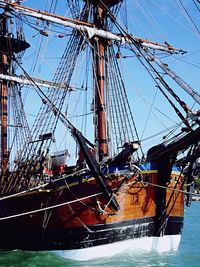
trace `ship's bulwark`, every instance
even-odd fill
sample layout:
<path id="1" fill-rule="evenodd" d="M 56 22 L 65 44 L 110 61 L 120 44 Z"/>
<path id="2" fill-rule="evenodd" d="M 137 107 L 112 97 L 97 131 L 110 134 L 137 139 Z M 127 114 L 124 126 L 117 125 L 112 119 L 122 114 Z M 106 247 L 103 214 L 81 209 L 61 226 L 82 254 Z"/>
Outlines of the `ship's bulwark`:
<path id="1" fill-rule="evenodd" d="M 125 181 L 118 191 L 115 190 L 123 180 L 123 175 L 113 178 L 109 177 L 109 184 L 116 193 L 116 198 L 120 206 L 120 211 L 114 212 L 105 206 L 107 202 L 101 193 L 93 178 L 85 179 L 85 177 L 60 182 L 59 188 L 50 190 L 42 190 L 39 192 L 33 192 L 23 196 L 7 199 L 0 201 L 0 217 L 3 218 L 14 215 L 14 218 L 0 220 L 0 248 L 7 250 L 13 249 L 34 250 L 69 250 L 86 248 L 113 243 L 121 241 L 155 236 L 156 222 L 156 194 L 157 172 L 156 170 L 144 170 L 143 172 L 146 182 L 140 181 L 133 176 Z M 180 235 L 183 225 L 183 206 L 184 201 L 182 193 L 172 191 L 178 179 L 182 179 L 177 172 L 172 174 L 171 181 L 168 186 L 166 197 L 166 204 L 170 198 L 170 204 L 166 205 L 167 209 L 163 227 L 164 231 L 164 235 Z M 68 203 L 64 205 L 53 209 L 32 213 L 30 212 L 52 206 L 61 204 Z M 15 216 L 23 213 L 28 214 L 16 217 Z"/>

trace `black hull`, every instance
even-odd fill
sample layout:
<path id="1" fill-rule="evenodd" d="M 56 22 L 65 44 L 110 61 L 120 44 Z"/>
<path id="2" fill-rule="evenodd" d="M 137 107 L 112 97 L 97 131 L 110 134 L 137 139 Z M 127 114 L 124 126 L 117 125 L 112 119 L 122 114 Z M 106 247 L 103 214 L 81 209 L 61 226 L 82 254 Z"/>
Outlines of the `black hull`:
<path id="1" fill-rule="evenodd" d="M 62 250 L 77 249 L 93 247 L 100 245 L 111 244 L 111 243 L 139 238 L 155 236 L 155 230 L 156 226 L 154 218 L 145 218 L 141 219 L 138 219 L 105 225 L 99 225 L 87 226 L 76 228 L 62 229 L 55 231 L 44 231 L 38 232 L 30 231 L 30 229 L 26 228 L 26 224 L 24 224 L 23 230 L 16 230 L 14 221 L 10 222 L 5 222 L 0 224 L 0 250 L 7 250 L 17 249 L 28 250 Z M 165 231 L 165 235 L 180 235 L 183 227 L 183 217 L 169 217 Z"/>

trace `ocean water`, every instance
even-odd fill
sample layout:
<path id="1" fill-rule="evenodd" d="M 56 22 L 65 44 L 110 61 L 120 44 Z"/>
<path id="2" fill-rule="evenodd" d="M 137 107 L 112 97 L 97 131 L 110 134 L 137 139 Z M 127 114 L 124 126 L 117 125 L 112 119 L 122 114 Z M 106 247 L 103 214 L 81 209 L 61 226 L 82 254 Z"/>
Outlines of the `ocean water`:
<path id="1" fill-rule="evenodd" d="M 20 251 L 4 252 L 0 252 L 0 267 L 69 267 L 67 266 L 74 267 L 156 267 L 160 266 L 175 267 L 200 267 L 200 202 L 193 202 L 191 208 L 186 208 L 185 213 L 185 220 L 181 243 L 179 250 L 176 252 L 165 253 L 161 254 L 155 253 L 134 253 L 126 252 L 122 254 L 116 256 L 81 262 L 77 261 L 68 260 L 60 257 L 52 253 L 46 252 L 26 252 Z"/>

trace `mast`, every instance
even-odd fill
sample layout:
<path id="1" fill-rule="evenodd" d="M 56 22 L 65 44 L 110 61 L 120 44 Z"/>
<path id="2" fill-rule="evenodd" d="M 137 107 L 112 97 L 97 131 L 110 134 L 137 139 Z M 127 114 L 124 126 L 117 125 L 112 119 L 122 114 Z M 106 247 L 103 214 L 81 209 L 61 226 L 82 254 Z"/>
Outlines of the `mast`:
<path id="1" fill-rule="evenodd" d="M 1 81 L 0 97 L 1 101 L 0 105 L 1 109 L 1 158 L 0 166 L 1 164 L 1 170 L 0 172 L 1 174 L 5 173 L 6 167 L 7 169 L 9 154 L 8 156 L 7 136 L 7 131 L 8 111 L 8 88 L 6 79 Z M 4 50 L 0 50 L 0 56 L 1 60 L 0 61 L 0 73 L 3 74 L 7 74 L 9 70 L 9 67 L 10 63 L 6 51 L 3 49 Z M 7 32 L 7 19 L 5 13 L 4 13 L 0 15 L 1 25 L 1 36 L 6 36 Z"/>
<path id="2" fill-rule="evenodd" d="M 100 162 L 104 157 L 108 156 L 107 130 L 106 124 L 105 101 L 105 52 L 107 44 L 103 38 L 94 38 L 94 55 L 95 69 L 94 77 L 95 83 L 94 81 L 95 87 L 95 119 L 96 117 L 95 124 L 95 140 L 97 152 L 97 158 Z M 106 19 L 102 5 L 98 5 L 98 0 L 94 7 L 94 22 L 97 28 L 103 29 L 105 25 Z"/>
<path id="3" fill-rule="evenodd" d="M 14 53 L 18 53 L 24 50 L 29 47 L 29 44 L 22 40 L 14 38 L 12 33 L 8 30 L 8 21 L 9 17 L 7 11 L 4 11 L 0 16 L 0 74 L 5 75 L 12 75 L 12 63 L 11 59 Z M 0 140 L 0 144 L 1 148 L 0 155 L 0 173 L 5 174 L 8 170 L 9 155 L 8 140 L 8 113 L 9 115 L 8 107 L 9 87 L 9 83 L 6 79 L 2 79 L 0 82 Z"/>
<path id="4" fill-rule="evenodd" d="M 97 161 L 101 161 L 109 156 L 108 145 L 107 125 L 106 116 L 106 108 L 105 104 L 106 104 L 105 98 L 106 92 L 106 77 L 105 72 L 106 56 L 106 52 L 108 41 L 104 38 L 99 36 L 94 38 L 93 43 L 94 51 L 93 49 L 93 54 L 95 65 L 94 81 L 95 87 L 95 140 L 97 152 Z M 93 3 L 94 9 L 94 23 L 95 27 L 99 30 L 106 30 L 108 25 L 107 24 L 108 13 L 107 12 L 106 7 L 110 7 L 119 3 L 119 1 L 113 0 L 107 0 L 103 1 L 97 0 Z"/>

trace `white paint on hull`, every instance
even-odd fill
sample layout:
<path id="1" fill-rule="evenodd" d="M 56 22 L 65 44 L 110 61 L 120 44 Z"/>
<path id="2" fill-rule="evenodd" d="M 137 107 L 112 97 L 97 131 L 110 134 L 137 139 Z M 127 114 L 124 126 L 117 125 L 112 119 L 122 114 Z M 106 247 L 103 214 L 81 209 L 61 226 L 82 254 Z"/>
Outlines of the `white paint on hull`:
<path id="1" fill-rule="evenodd" d="M 181 235 L 168 235 L 161 237 L 147 237 L 130 240 L 121 241 L 110 244 L 102 245 L 89 248 L 78 249 L 74 250 L 68 250 L 56 251 L 55 253 L 60 256 L 69 259 L 80 260 L 78 261 L 89 260 L 95 258 L 113 256 L 122 252 L 127 251 L 135 252 L 142 251 L 156 251 L 160 253 L 165 252 L 171 251 L 175 251 L 178 249 L 181 237 Z"/>

